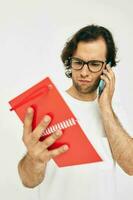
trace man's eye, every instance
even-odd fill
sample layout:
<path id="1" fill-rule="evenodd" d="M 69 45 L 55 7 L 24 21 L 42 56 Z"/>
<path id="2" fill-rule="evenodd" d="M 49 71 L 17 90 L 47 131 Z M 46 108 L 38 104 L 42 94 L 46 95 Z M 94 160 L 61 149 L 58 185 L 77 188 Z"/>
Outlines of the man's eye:
<path id="1" fill-rule="evenodd" d="M 73 62 L 77 65 L 82 65 L 82 62 L 78 61 Z"/>
<path id="2" fill-rule="evenodd" d="M 90 64 L 96 67 L 100 65 L 100 63 L 92 63 Z"/>

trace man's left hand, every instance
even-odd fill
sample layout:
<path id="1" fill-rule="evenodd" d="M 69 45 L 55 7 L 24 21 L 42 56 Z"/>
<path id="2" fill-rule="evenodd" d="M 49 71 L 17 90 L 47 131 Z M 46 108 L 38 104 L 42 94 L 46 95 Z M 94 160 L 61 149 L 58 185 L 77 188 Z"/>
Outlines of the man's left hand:
<path id="1" fill-rule="evenodd" d="M 98 98 L 99 105 L 101 109 L 102 109 L 106 108 L 105 109 L 109 107 L 111 108 L 112 106 L 112 98 L 114 93 L 115 87 L 115 75 L 112 69 L 108 64 L 106 67 L 107 68 L 103 70 L 103 74 L 101 75 L 101 79 L 104 80 L 105 84 L 105 86 L 101 94 Z"/>

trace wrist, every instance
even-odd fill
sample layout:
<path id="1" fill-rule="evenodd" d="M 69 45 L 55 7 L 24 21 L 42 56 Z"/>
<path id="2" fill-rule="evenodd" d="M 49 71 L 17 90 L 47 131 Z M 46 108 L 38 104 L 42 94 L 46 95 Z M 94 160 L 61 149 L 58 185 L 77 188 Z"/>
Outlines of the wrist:
<path id="1" fill-rule="evenodd" d="M 100 107 L 102 117 L 103 116 L 110 117 L 108 116 L 113 115 L 113 109 L 111 105 L 107 105 Z"/>
<path id="2" fill-rule="evenodd" d="M 112 105 L 110 104 L 99 104 L 100 110 L 103 112 L 109 112 L 113 111 Z"/>
<path id="3" fill-rule="evenodd" d="M 25 155 L 25 160 L 26 158 L 27 162 L 30 162 L 30 165 L 37 170 L 38 169 L 44 168 L 46 165 L 46 163 L 42 162 L 38 159 L 33 158 L 27 151 L 26 157 Z"/>

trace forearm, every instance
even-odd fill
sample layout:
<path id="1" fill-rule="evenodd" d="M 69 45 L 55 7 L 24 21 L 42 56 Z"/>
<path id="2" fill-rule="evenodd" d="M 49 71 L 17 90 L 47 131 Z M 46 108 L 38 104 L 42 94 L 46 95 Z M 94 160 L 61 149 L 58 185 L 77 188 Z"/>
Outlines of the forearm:
<path id="1" fill-rule="evenodd" d="M 45 174 L 46 169 L 46 165 L 41 163 L 39 163 L 35 161 L 27 154 L 20 160 L 20 161 L 18 165 L 18 169 L 20 177 L 24 186 L 31 188 L 32 188 L 38 185 L 43 181 Z"/>
<path id="2" fill-rule="evenodd" d="M 126 173 L 130 175 L 133 175 L 133 140 L 128 134 L 124 128 L 123 128 L 118 119 L 112 108 L 105 108 L 107 109 L 103 109 L 101 113 L 105 131 L 109 141 L 112 152 L 114 158 Z"/>

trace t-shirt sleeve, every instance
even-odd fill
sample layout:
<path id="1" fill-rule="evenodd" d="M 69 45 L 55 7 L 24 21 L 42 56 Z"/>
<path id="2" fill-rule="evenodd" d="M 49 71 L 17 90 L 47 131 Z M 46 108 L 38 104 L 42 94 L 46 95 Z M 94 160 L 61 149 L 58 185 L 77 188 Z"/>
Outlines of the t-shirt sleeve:
<path id="1" fill-rule="evenodd" d="M 131 137 L 133 137 L 133 122 L 131 122 L 131 118 L 127 113 L 123 105 L 122 106 L 120 102 L 114 102 L 113 105 L 113 109 L 120 122 L 122 126 Z"/>

